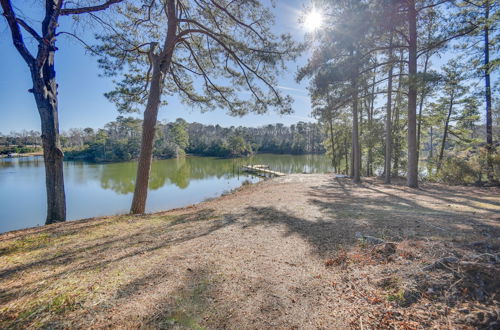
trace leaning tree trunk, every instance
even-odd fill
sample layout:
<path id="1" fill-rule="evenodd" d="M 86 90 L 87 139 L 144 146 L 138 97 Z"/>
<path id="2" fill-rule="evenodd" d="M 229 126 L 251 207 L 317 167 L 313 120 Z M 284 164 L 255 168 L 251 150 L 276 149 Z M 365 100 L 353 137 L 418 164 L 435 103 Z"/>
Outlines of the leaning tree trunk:
<path id="1" fill-rule="evenodd" d="M 148 185 L 150 174 L 150 170 L 152 161 L 153 147 L 158 110 L 160 105 L 161 93 L 164 76 L 160 69 L 159 61 L 156 56 L 152 61 L 152 75 L 146 108 L 144 114 L 142 129 L 141 149 L 139 158 L 133 199 L 130 212 L 133 214 L 141 214 L 145 212 L 146 203 L 148 191 Z"/>
<path id="2" fill-rule="evenodd" d="M 178 40 L 177 35 L 177 24 L 176 1 L 167 1 L 166 8 L 168 12 L 168 23 L 167 33 L 162 51 L 158 55 L 154 54 L 156 43 L 152 43 L 148 54 L 152 69 L 152 73 L 151 80 L 149 84 L 148 98 L 144 115 L 142 130 L 141 149 L 139 159 L 134 193 L 130 212 L 133 214 L 141 214 L 145 212 L 148 189 L 148 185 L 152 160 L 153 149 L 153 145 L 155 134 L 155 129 L 157 118 L 165 76 L 170 67 L 174 50 Z"/>
<path id="3" fill-rule="evenodd" d="M 409 75 L 408 102 L 408 108 L 407 149 L 408 156 L 407 173 L 407 186 L 414 188 L 418 188 L 418 175 L 417 152 L 416 125 L 417 88 L 417 26 L 416 22 L 417 16 L 417 12 L 415 6 L 415 0 L 408 0 L 409 42 L 409 65 L 408 63 Z"/>
<path id="4" fill-rule="evenodd" d="M 66 208 L 63 169 L 63 154 L 60 143 L 59 138 L 58 107 L 57 94 L 57 84 L 55 79 L 54 60 L 54 51 L 49 51 L 47 58 L 42 68 L 32 67 L 33 92 L 41 120 L 42 143 L 43 149 L 46 179 L 47 209 L 46 224 L 64 221 L 66 220 Z"/>

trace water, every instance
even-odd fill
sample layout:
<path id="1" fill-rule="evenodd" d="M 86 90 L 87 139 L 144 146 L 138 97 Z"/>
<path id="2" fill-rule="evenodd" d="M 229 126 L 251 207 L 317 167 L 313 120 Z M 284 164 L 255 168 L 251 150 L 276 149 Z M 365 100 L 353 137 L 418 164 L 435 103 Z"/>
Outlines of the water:
<path id="1" fill-rule="evenodd" d="M 220 159 L 208 157 L 191 157 L 153 161 L 147 205 L 147 212 L 152 212 L 190 205 L 222 194 L 240 186 L 246 180 L 257 182 L 260 178 L 240 171 L 241 165 L 254 164 L 268 164 L 272 170 L 288 173 L 322 173 L 331 171 L 330 163 L 327 157 L 322 155 L 282 155 L 260 154 L 250 158 L 230 159 Z M 136 171 L 136 162 L 101 164 L 68 161 L 64 163 L 65 186 L 67 205 L 67 216 L 69 220 L 127 213 L 131 203 Z M 36 226 L 44 224 L 46 211 L 45 178 L 42 157 L 25 157 L 27 158 L 0 159 L 0 232 Z"/>

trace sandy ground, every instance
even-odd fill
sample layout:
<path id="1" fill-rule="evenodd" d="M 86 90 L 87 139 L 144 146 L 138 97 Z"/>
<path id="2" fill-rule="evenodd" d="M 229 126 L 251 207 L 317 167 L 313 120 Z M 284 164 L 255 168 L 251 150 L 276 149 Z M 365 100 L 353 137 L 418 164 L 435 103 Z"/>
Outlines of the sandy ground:
<path id="1" fill-rule="evenodd" d="M 373 177 L 356 186 L 347 179 L 337 179 L 330 175 L 298 174 L 277 178 L 242 188 L 231 194 L 187 208 L 142 216 L 119 216 L 78 221 L 7 233 L 0 236 L 0 328 L 86 328 L 331 329 L 499 328 L 499 284 L 500 190 L 495 188 L 452 187 L 424 183 L 419 191 L 408 188 L 401 183 L 388 187 Z M 371 238 L 359 239 L 362 234 L 385 240 L 383 244 L 372 244 Z"/>

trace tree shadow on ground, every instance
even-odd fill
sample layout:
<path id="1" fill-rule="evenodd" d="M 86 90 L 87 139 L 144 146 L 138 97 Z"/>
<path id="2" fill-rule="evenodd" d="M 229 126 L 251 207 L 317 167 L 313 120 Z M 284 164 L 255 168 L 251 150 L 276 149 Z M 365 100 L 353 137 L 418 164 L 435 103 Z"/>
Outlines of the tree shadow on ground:
<path id="1" fill-rule="evenodd" d="M 418 194 L 434 198 L 445 203 L 456 203 L 458 202 L 471 208 L 478 211 L 500 212 L 500 202 L 493 201 L 487 198 L 500 194 L 500 191 L 492 189 L 486 191 L 473 187 L 458 187 L 428 184 L 418 190 Z M 403 187 L 399 186 L 393 186 L 393 188 L 403 192 Z M 472 195 L 470 189 L 474 189 Z M 468 190 L 464 192 L 464 188 Z M 483 205 L 485 206 L 479 206 L 478 204 Z M 488 206 L 490 207 L 483 207 Z"/>
<path id="2" fill-rule="evenodd" d="M 250 221 L 249 226 L 262 224 L 271 225 L 284 225 L 285 236 L 298 235 L 308 242 L 313 252 L 322 257 L 336 253 L 340 248 L 344 248 L 360 243 L 356 238 L 356 233 L 373 236 L 389 241 L 399 241 L 407 239 L 442 240 L 460 243 L 496 237 L 500 234 L 499 228 L 484 221 L 484 217 L 480 215 L 475 216 L 472 212 L 461 212 L 436 208 L 418 202 L 423 193 L 419 190 L 400 192 L 395 188 L 371 183 L 354 184 L 346 179 L 332 179 L 326 184 L 312 188 L 306 193 L 310 197 L 307 203 L 320 211 L 320 216 L 304 214 L 298 215 L 288 210 L 274 207 L 249 207 L 239 216 L 246 216 Z M 440 200 L 441 191 L 424 192 L 432 199 Z"/>
<path id="3" fill-rule="evenodd" d="M 217 215 L 214 209 L 205 209 L 200 211 L 175 217 L 169 216 L 157 216 L 127 217 L 126 226 L 121 222 L 112 222 L 90 225 L 94 229 L 98 226 L 103 226 L 103 231 L 96 237 L 86 236 L 93 231 L 74 232 L 74 228 L 70 226 L 68 235 L 62 231 L 57 233 L 58 237 L 69 237 L 71 242 L 64 244 L 64 250 L 57 249 L 57 243 L 52 242 L 51 249 L 43 250 L 44 246 L 36 244 L 31 251 L 28 246 L 23 252 L 27 258 L 27 262 L 9 263 L 0 269 L 0 278 L 3 283 L 14 280 L 22 274 L 30 274 L 25 279 L 0 291 L 0 301 L 6 303 L 27 293 L 39 291 L 50 285 L 51 281 L 78 275 L 95 270 L 99 271 L 141 256 L 153 255 L 157 251 L 208 235 L 233 223 L 233 219 Z"/>

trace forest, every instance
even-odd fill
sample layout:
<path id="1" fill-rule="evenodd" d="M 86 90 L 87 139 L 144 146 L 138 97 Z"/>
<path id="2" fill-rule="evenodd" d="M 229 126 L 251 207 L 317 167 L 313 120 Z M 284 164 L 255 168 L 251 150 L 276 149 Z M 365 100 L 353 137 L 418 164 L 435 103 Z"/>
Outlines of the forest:
<path id="1" fill-rule="evenodd" d="M 498 6 L 497 2 L 423 1 L 382 2 L 377 6 L 372 2 L 350 1 L 331 6 L 328 18 L 343 24 L 333 24 L 315 34 L 310 42 L 316 46 L 308 64 L 298 71 L 297 80 L 311 78 L 310 92 L 314 113 L 326 127 L 330 139 L 327 149 L 337 169 L 345 166 L 344 171 L 358 182 L 361 175 L 373 175 L 374 163 L 384 167 L 385 182 L 390 183 L 392 175 L 406 175 L 409 186 L 417 187 L 420 168 L 424 167 L 428 177 L 436 177 L 448 183 L 498 182 L 500 159 L 496 150 L 498 136 L 498 105 L 495 112 L 492 101 L 498 90 L 491 86 L 491 76 L 498 66 Z"/>
<path id="2" fill-rule="evenodd" d="M 319 123 L 298 122 L 296 125 L 286 126 L 282 124 L 270 124 L 263 127 L 231 127 L 227 128 L 216 125 L 206 125 L 198 123 L 188 123 L 180 118 L 173 122 L 157 123 L 153 155 L 157 159 L 163 159 L 181 157 L 187 154 L 217 157 L 238 157 L 247 156 L 257 152 L 264 153 L 289 154 L 320 154 L 325 152 L 324 144 L 324 133 Z M 66 160 L 84 160 L 94 162 L 114 162 L 134 160 L 139 157 L 142 120 L 131 117 L 119 116 L 116 120 L 105 125 L 103 129 L 86 128 L 82 129 L 70 129 L 61 133 L 61 144 Z M 39 132 L 33 131 L 12 132 L 8 135 L 0 135 L 0 154 L 31 152 L 41 149 L 41 140 Z"/>

